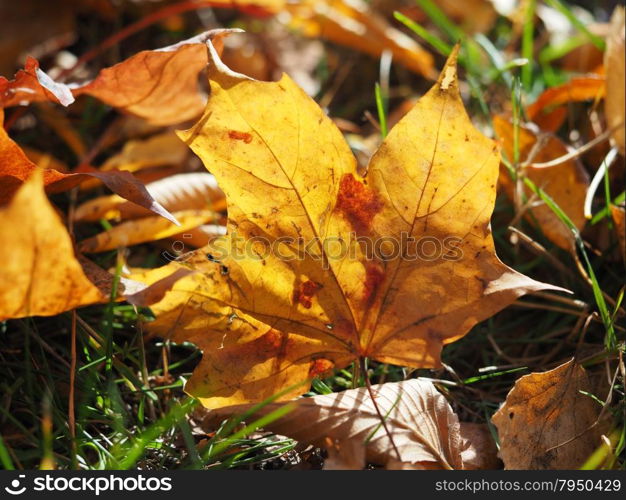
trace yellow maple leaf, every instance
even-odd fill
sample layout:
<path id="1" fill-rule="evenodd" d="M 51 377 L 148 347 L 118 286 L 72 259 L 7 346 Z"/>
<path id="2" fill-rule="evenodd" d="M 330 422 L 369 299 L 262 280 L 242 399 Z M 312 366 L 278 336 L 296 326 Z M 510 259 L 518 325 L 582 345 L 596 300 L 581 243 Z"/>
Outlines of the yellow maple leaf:
<path id="1" fill-rule="evenodd" d="M 496 144 L 473 127 L 465 111 L 459 92 L 456 67 L 457 50 L 451 55 L 436 84 L 392 130 L 370 162 L 366 179 L 358 176 L 355 159 L 340 132 L 319 107 L 286 74 L 277 82 L 259 82 L 228 70 L 209 43 L 211 96 L 202 119 L 190 130 L 179 133 L 219 181 L 228 201 L 228 235 L 192 257 L 187 263 L 173 263 L 142 278 L 149 283 L 185 264 L 200 271 L 179 281 L 155 308 L 157 319 L 151 330 L 195 343 L 204 350 L 204 358 L 185 389 L 209 408 L 261 400 L 287 387 L 363 358 L 419 368 L 439 367 L 441 347 L 465 335 L 473 325 L 501 310 L 522 294 L 551 287 L 509 269 L 496 256 L 490 228 L 500 156 Z M 286 394 L 286 398 L 306 391 L 306 383 Z"/>

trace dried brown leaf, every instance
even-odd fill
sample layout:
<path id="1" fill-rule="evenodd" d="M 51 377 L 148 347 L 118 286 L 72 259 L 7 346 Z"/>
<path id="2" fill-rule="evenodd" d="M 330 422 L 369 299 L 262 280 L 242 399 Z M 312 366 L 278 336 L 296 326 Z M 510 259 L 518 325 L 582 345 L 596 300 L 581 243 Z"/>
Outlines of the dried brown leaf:
<path id="1" fill-rule="evenodd" d="M 500 454 L 506 469 L 543 470 L 579 468 L 591 454 L 601 443 L 600 437 L 603 426 L 598 424 L 601 407 L 588 393 L 593 393 L 592 386 L 584 369 L 572 359 L 556 368 L 546 372 L 529 374 L 520 378 L 507 396 L 505 403 L 492 417 L 492 421 L 497 428 L 500 440 Z"/>
<path id="2" fill-rule="evenodd" d="M 400 455 L 401 461 L 413 464 L 417 463 L 435 468 L 463 469 L 462 453 L 466 445 L 461 436 L 458 418 L 443 395 L 438 392 L 428 379 L 412 379 L 403 382 L 374 385 L 372 389 L 382 414 L 387 415 L 386 422 Z M 295 439 L 303 443 L 325 446 L 328 438 L 342 446 L 364 445 L 368 461 L 383 465 L 398 458 L 383 428 L 367 389 L 363 387 L 342 392 L 299 399 L 291 403 L 293 409 L 286 415 L 268 425 L 269 430 Z M 208 412 L 203 424 L 207 428 L 213 429 L 223 419 L 248 409 L 247 404 Z M 253 415 L 257 416 L 267 414 L 284 405 L 278 402 L 265 406 Z"/>

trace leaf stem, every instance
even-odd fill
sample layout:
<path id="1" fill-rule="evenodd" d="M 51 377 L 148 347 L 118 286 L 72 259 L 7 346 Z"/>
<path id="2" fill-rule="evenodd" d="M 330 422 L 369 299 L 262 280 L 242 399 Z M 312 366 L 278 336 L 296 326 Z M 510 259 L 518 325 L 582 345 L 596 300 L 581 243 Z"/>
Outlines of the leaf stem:
<path id="1" fill-rule="evenodd" d="M 365 364 L 365 358 L 361 357 L 359 360 L 359 365 L 364 378 L 366 387 L 376 412 L 387 435 L 396 454 L 399 461 L 402 462 L 402 459 L 398 449 L 394 441 L 392 434 L 387 426 L 386 419 L 383 415 L 376 401 L 372 388 L 368 373 Z"/>

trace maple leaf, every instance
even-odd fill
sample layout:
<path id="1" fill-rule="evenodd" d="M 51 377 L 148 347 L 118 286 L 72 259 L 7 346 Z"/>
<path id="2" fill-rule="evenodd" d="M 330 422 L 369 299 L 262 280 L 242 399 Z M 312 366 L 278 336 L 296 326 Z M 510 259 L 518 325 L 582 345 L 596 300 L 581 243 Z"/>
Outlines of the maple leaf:
<path id="1" fill-rule="evenodd" d="M 285 75 L 277 82 L 260 82 L 232 72 L 222 64 L 214 48 L 209 43 L 211 96 L 202 119 L 191 129 L 180 134 L 213 173 L 228 200 L 228 234 L 185 263 L 200 272 L 179 281 L 156 308 L 157 321 L 152 331 L 197 343 L 204 351 L 203 361 L 185 389 L 208 407 L 216 407 L 261 400 L 295 383 L 365 357 L 388 363 L 424 368 L 440 366 L 441 347 L 465 335 L 474 324 L 489 317 L 525 293 L 551 287 L 513 271 L 496 258 L 490 227 L 500 157 L 497 144 L 473 128 L 460 99 L 454 50 L 436 84 L 392 130 L 370 162 L 366 180 L 357 175 L 355 159 L 338 129 L 316 104 Z M 173 263 L 142 278 L 148 282 L 185 264 Z M 307 389 L 302 387 L 287 394 L 288 398 Z"/>

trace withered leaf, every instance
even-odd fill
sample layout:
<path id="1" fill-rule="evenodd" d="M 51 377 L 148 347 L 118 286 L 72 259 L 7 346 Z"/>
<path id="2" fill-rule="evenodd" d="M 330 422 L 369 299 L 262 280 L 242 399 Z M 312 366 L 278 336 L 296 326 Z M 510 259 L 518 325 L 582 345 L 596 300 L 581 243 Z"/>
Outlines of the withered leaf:
<path id="1" fill-rule="evenodd" d="M 541 130 L 548 132 L 556 132 L 563 122 L 566 116 L 567 110 L 563 105 L 572 102 L 590 100 L 598 100 L 604 97 L 606 85 L 604 75 L 591 74 L 585 76 L 573 78 L 564 84 L 550 88 L 543 92 L 534 103 L 527 107 L 528 118 L 537 124 Z"/>
<path id="2" fill-rule="evenodd" d="M 197 78 L 207 63 L 205 41 L 212 38 L 219 47 L 219 37 L 230 30 L 212 30 L 173 45 L 159 49 L 142 51 L 111 67 L 101 70 L 95 79 L 89 83 L 68 85 L 55 82 L 39 69 L 37 60 L 29 58 L 24 69 L 19 71 L 13 81 L 0 76 L 0 107 L 14 106 L 35 101 L 50 100 L 66 105 L 72 104 L 75 97 L 85 94 L 90 95 L 113 107 L 140 117 L 155 125 L 166 125 L 180 123 L 198 116 L 203 111 L 205 99 L 199 90 Z"/>
<path id="3" fill-rule="evenodd" d="M 588 394 L 593 394 L 592 386 L 584 369 L 572 359 L 556 368 L 542 373 L 531 373 L 520 378 L 507 396 L 505 403 L 492 417 L 492 421 L 497 428 L 500 440 L 500 454 L 506 469 L 548 469 L 578 469 L 601 443 L 600 436 L 604 426 L 598 424 L 601 406 Z"/>
<path id="4" fill-rule="evenodd" d="M 77 307 L 106 300 L 106 296 L 85 274 L 75 256 L 70 236 L 44 193 L 41 172 L 36 172 L 17 192 L 8 206 L 0 209 L 0 233 L 2 268 L 0 275 L 0 320 L 38 315 L 49 316 Z"/>
<path id="5" fill-rule="evenodd" d="M 75 253 L 70 235 L 44 192 L 42 170 L 36 170 L 30 178 L 22 184 L 8 205 L 0 208 L 0 258 L 3 262 L 0 277 L 0 320 L 33 316 L 51 316 L 85 305 L 109 302 L 115 278 L 83 256 Z M 145 306 L 162 299 L 165 291 L 171 288 L 175 282 L 189 274 L 189 270 L 178 270 L 161 280 L 157 280 L 150 286 L 122 277 L 117 286 L 116 300 L 125 299 L 132 303 Z"/>
<path id="6" fill-rule="evenodd" d="M 215 179 L 210 173 L 186 173 L 170 176 L 145 185 L 147 190 L 153 198 L 157 200 L 169 211 L 194 210 L 209 209 L 216 212 L 226 209 L 224 196 L 219 188 Z M 138 205 L 128 201 L 118 195 L 112 195 L 95 198 L 78 206 L 74 214 L 74 219 L 78 221 L 96 221 L 103 218 L 110 219 L 116 218 L 129 219 L 150 215 L 149 211 Z"/>
<path id="7" fill-rule="evenodd" d="M 135 245 L 141 243 L 163 239 L 216 220 L 218 216 L 212 210 L 185 210 L 172 213 L 178 224 L 157 216 L 150 216 L 124 222 L 108 230 L 81 241 L 78 245 L 80 251 L 86 253 L 97 253 L 121 247 Z"/>
<path id="8" fill-rule="evenodd" d="M 68 190 L 91 178 L 96 178 L 121 197 L 134 203 L 171 221 L 176 222 L 175 218 L 155 200 L 151 196 L 143 184 L 136 179 L 128 172 L 116 171 L 102 172 L 90 167 L 86 167 L 79 172 L 64 173 L 52 168 L 43 169 L 43 183 L 48 193 L 56 193 Z M 13 195 L 24 181 L 30 177 L 39 168 L 30 161 L 24 152 L 8 135 L 2 126 L 4 115 L 0 108 L 0 205 L 6 203 Z"/>
<path id="9" fill-rule="evenodd" d="M 431 382 L 425 379 L 412 379 L 406 381 L 372 386 L 373 393 L 382 414 L 388 416 L 385 421 L 403 462 L 430 468 L 451 469 L 463 469 L 462 453 L 469 445 L 461 436 L 459 420 L 443 395 L 439 393 Z M 366 458 L 370 462 L 382 465 L 398 458 L 381 423 L 367 388 L 363 387 L 342 392 L 299 399 L 289 404 L 294 408 L 285 415 L 267 425 L 267 429 L 305 443 L 323 447 L 327 445 L 327 438 L 338 442 L 338 446 L 364 445 Z M 223 409 L 209 411 L 202 422 L 207 429 L 215 429 L 224 418 L 248 410 L 249 406 L 236 406 Z M 254 418 L 272 412 L 284 404 L 271 402 L 254 414 Z"/>
<path id="10" fill-rule="evenodd" d="M 57 102 L 65 106 L 70 105 L 75 99 L 70 89 L 67 85 L 56 82 L 40 69 L 38 61 L 32 57 L 28 57 L 25 63 L 24 69 L 19 70 L 16 74 L 14 80 L 9 80 L 3 76 L 0 76 L 0 108 L 27 104 L 31 102 L 42 101 L 50 101 Z"/>

